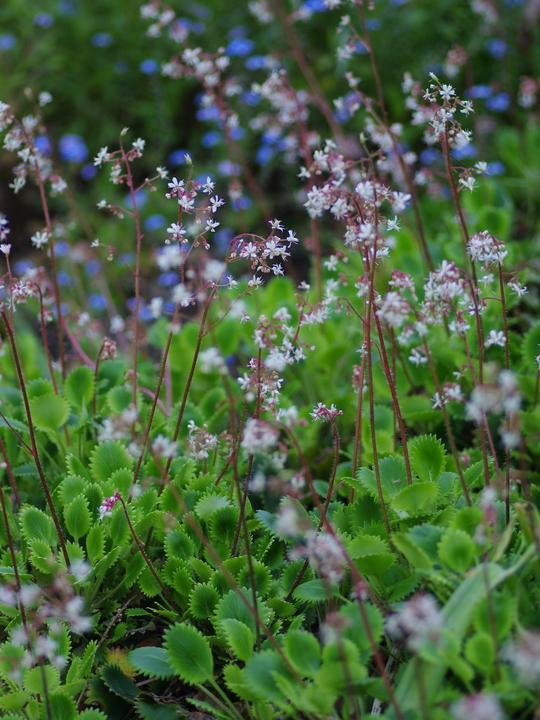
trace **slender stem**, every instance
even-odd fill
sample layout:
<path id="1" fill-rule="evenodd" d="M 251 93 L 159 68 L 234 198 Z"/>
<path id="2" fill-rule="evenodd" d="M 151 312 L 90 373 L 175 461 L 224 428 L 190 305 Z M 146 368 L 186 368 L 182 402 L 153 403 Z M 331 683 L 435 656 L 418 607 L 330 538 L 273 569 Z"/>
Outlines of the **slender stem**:
<path id="1" fill-rule="evenodd" d="M 2 437 L 0 436 L 0 450 L 4 459 L 10 482 L 11 487 L 15 497 L 16 502 L 19 508 L 22 507 L 22 503 L 12 469 Z"/>
<path id="2" fill-rule="evenodd" d="M 70 565 L 70 560 L 60 524 L 44 472 L 40 460 L 36 440 L 28 396 L 25 385 L 24 377 L 15 341 L 13 329 L 8 319 L 4 310 L 1 310 L 1 315 L 8 335 L 14 361 L 25 408 L 28 423 L 31 442 L 31 451 L 46 499 L 56 530 L 67 569 Z"/>
<path id="3" fill-rule="evenodd" d="M 503 324 L 505 340 L 505 369 L 508 373 L 510 367 L 509 358 L 509 344 L 508 321 L 506 302 L 503 278 L 502 263 L 499 263 L 498 267 L 499 273 L 499 284 L 501 299 L 503 320 Z M 505 505 L 506 523 L 508 524 L 510 520 L 510 446 L 506 442 L 505 455 Z M 507 433 L 510 431 L 510 419 L 507 412 L 505 421 Z"/>
<path id="4" fill-rule="evenodd" d="M 122 506 L 126 520 L 135 543 L 153 577 L 159 585 L 164 596 L 168 601 L 174 611 L 181 615 L 181 611 L 176 604 L 161 579 L 158 575 L 146 553 L 143 546 L 138 537 L 131 522 L 125 502 L 119 494 L 118 498 Z"/>
<path id="5" fill-rule="evenodd" d="M 21 587 L 19 571 L 17 563 L 15 549 L 9 523 L 6 500 L 4 494 L 3 488 L 0 488 L 0 502 L 2 506 L 2 513 L 13 569 L 15 581 L 15 586 L 19 607 L 21 614 L 21 618 L 27 639 L 29 635 L 25 608 L 21 596 Z"/>

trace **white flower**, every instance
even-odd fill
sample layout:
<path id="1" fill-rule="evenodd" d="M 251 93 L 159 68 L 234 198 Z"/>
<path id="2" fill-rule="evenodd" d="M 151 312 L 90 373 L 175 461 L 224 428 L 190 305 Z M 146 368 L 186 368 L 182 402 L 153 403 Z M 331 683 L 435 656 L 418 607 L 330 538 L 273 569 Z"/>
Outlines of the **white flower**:
<path id="1" fill-rule="evenodd" d="M 109 159 L 108 147 L 103 147 L 99 152 L 97 156 L 94 159 L 94 165 L 97 166 L 101 166 L 101 164 L 105 161 Z"/>
<path id="2" fill-rule="evenodd" d="M 485 347 L 489 347 L 493 345 L 498 345 L 496 346 L 504 347 L 506 343 L 505 336 L 503 331 L 499 331 L 491 330 L 489 333 L 487 338 L 484 344 Z"/>
<path id="3" fill-rule="evenodd" d="M 31 239 L 32 244 L 37 248 L 40 249 L 49 241 L 49 235 L 47 231 L 41 231 L 43 232 L 38 232 L 33 235 Z"/>

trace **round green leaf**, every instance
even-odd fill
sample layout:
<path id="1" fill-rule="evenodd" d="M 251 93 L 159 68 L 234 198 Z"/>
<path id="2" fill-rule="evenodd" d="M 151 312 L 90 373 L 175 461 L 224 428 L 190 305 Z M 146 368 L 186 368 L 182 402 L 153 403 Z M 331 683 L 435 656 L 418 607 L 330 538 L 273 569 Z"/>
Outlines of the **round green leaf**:
<path id="1" fill-rule="evenodd" d="M 30 406 L 33 424 L 37 429 L 52 432 L 57 432 L 58 428 L 66 423 L 70 413 L 70 405 L 65 399 L 53 393 L 52 393 L 30 399 Z"/>
<path id="2" fill-rule="evenodd" d="M 438 486 L 431 482 L 422 482 L 409 485 L 402 489 L 391 502 L 392 508 L 400 515 L 411 516 L 430 513 L 435 510 L 438 494 Z"/>
<path id="3" fill-rule="evenodd" d="M 64 517 L 66 524 L 66 528 L 76 541 L 77 540 L 87 534 L 91 525 L 91 514 L 88 505 L 88 500 L 82 495 L 78 495 L 68 506 L 64 508 Z"/>
<path id="4" fill-rule="evenodd" d="M 94 390 L 94 375 L 91 369 L 87 366 L 80 366 L 72 371 L 66 379 L 63 389 L 64 394 L 74 408 L 80 410 L 86 406 L 93 396 Z"/>
<path id="5" fill-rule="evenodd" d="M 141 673 L 150 677 L 162 679 L 173 677 L 175 673 L 168 660 L 167 653 L 164 648 L 151 646 L 137 648 L 129 654 L 129 661 L 132 666 Z"/>
<path id="6" fill-rule="evenodd" d="M 165 634 L 165 646 L 169 662 L 182 679 L 191 684 L 202 684 L 212 678 L 213 672 L 213 658 L 208 640 L 194 627 L 186 624 L 177 624 L 167 630 Z"/>
<path id="7" fill-rule="evenodd" d="M 233 619 L 226 619 L 221 621 L 221 625 L 229 645 L 232 651 L 239 660 L 246 661 L 253 655 L 254 636 L 249 627 L 240 621 Z"/>
<path id="8" fill-rule="evenodd" d="M 321 648 L 319 643 L 314 635 L 304 630 L 296 629 L 292 629 L 287 632 L 284 644 L 284 649 L 287 657 L 299 674 L 303 677 L 313 677 L 319 668 L 321 656 Z"/>
<path id="9" fill-rule="evenodd" d="M 445 533 L 438 546 L 438 551 L 440 559 L 453 570 L 460 573 L 464 573 L 472 565 L 476 551 L 476 546 L 468 533 L 460 529 L 449 529 Z"/>

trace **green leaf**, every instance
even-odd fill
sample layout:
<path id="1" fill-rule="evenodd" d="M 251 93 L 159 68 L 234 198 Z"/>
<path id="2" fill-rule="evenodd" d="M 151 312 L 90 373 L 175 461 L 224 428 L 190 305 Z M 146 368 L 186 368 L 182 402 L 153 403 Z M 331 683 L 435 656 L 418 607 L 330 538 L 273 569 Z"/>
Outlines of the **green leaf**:
<path id="1" fill-rule="evenodd" d="M 24 506 L 19 514 L 21 531 L 27 541 L 37 539 L 49 545 L 56 545 L 57 539 L 56 530 L 52 519 L 42 511 L 37 508 L 30 506 Z"/>
<path id="2" fill-rule="evenodd" d="M 35 667 L 28 670 L 24 673 L 23 680 L 23 687 L 26 691 L 35 695 L 44 695 L 58 688 L 60 681 L 60 674 L 57 669 L 49 665 L 39 667 Z"/>
<path id="3" fill-rule="evenodd" d="M 133 464 L 133 460 L 124 445 L 116 441 L 108 441 L 99 444 L 95 447 L 90 456 L 90 469 L 95 482 L 102 483 L 106 482 L 115 471 L 124 468 L 130 469 Z"/>
<path id="4" fill-rule="evenodd" d="M 30 406 L 33 424 L 37 429 L 50 432 L 55 432 L 63 425 L 67 422 L 70 412 L 70 405 L 65 399 L 53 393 L 48 394 L 30 399 Z"/>
<path id="5" fill-rule="evenodd" d="M 431 513 L 435 510 L 438 494 L 439 493 L 438 486 L 431 482 L 420 482 L 407 486 L 396 495 L 391 502 L 392 507 L 400 517 L 405 517 Z"/>
<path id="6" fill-rule="evenodd" d="M 303 677 L 313 678 L 320 666 L 321 660 L 321 648 L 319 643 L 314 635 L 304 630 L 298 629 L 288 630 L 284 643 L 284 650 L 288 659 L 299 674 Z"/>
<path id="7" fill-rule="evenodd" d="M 165 632 L 165 646 L 170 664 L 183 680 L 191 684 L 201 684 L 213 678 L 213 658 L 208 640 L 195 628 L 186 624 L 176 624 Z"/>
<path id="8" fill-rule="evenodd" d="M 54 394 L 54 387 L 51 381 L 43 378 L 38 378 L 31 380 L 26 383 L 26 390 L 29 400 L 45 395 Z"/>
<path id="9" fill-rule="evenodd" d="M 258 653 L 249 661 L 244 670 L 244 676 L 249 688 L 258 695 L 260 699 L 269 701 L 277 705 L 281 705 L 285 703 L 285 698 L 276 681 L 276 676 L 281 675 L 287 679 L 291 677 L 289 670 L 278 653 L 272 650 L 267 650 Z"/>
<path id="10" fill-rule="evenodd" d="M 117 664 L 108 663 L 101 669 L 101 677 L 109 689 L 117 695 L 129 701 L 133 701 L 140 693 L 140 691 L 132 680 L 124 674 Z"/>
<path id="11" fill-rule="evenodd" d="M 230 618 L 221 621 L 221 626 L 227 642 L 233 653 L 240 661 L 248 661 L 253 654 L 254 636 L 250 628 L 240 621 Z"/>
<path id="12" fill-rule="evenodd" d="M 91 515 L 86 497 L 80 495 L 64 508 L 64 516 L 66 527 L 68 531 L 76 541 L 88 533 L 91 525 Z"/>
<path id="13" fill-rule="evenodd" d="M 81 366 L 71 371 L 65 381 L 63 388 L 63 393 L 73 407 L 80 411 L 89 403 L 93 396 L 94 392 L 94 375 L 91 369 L 87 366 Z"/>
<path id="14" fill-rule="evenodd" d="M 192 591 L 189 601 L 189 606 L 192 616 L 198 619 L 208 619 L 213 615 L 217 604 L 220 598 L 219 594 L 214 587 L 208 584 L 197 584 Z"/>
<path id="15" fill-rule="evenodd" d="M 89 708 L 80 712 L 77 716 L 77 720 L 107 720 L 107 716 L 102 712 L 94 708 Z"/>
<path id="16" fill-rule="evenodd" d="M 103 557 L 105 545 L 105 538 L 103 528 L 101 524 L 95 524 L 89 531 L 86 538 L 86 546 L 88 558 L 92 564 L 99 560 Z"/>
<path id="17" fill-rule="evenodd" d="M 176 710 L 176 706 L 168 704 L 161 704 L 139 699 L 136 704 L 138 714 L 145 720 L 178 720 L 179 715 Z"/>
<path id="18" fill-rule="evenodd" d="M 174 676 L 175 672 L 168 660 L 168 657 L 165 648 L 152 646 L 144 646 L 136 649 L 129 653 L 129 663 L 139 672 L 153 678 L 166 679 Z"/>
<path id="19" fill-rule="evenodd" d="M 395 546 L 406 558 L 414 570 L 428 570 L 432 568 L 434 563 L 429 557 L 427 553 L 411 538 L 406 533 L 393 533 L 392 539 Z"/>
<path id="20" fill-rule="evenodd" d="M 470 536 L 464 530 L 458 529 L 450 528 L 444 534 L 438 546 L 438 550 L 440 559 L 453 570 L 460 573 L 464 573 L 473 563 L 476 553 L 476 547 Z"/>
<path id="21" fill-rule="evenodd" d="M 331 587 L 321 579 L 314 579 L 299 585 L 293 592 L 293 597 L 298 600 L 310 602 L 320 602 L 326 600 L 337 592 L 337 589 Z"/>
<path id="22" fill-rule="evenodd" d="M 472 636 L 467 642 L 465 646 L 465 659 L 482 672 L 488 673 L 492 671 L 494 667 L 495 655 L 495 650 L 493 640 L 490 634 L 483 631 Z"/>
<path id="23" fill-rule="evenodd" d="M 443 471 L 446 460 L 445 451 L 441 441 L 435 435 L 425 435 L 417 437 L 410 441 L 409 445 L 411 466 L 422 482 L 436 482 Z"/>
<path id="24" fill-rule="evenodd" d="M 510 631 L 517 617 L 517 607 L 516 598 L 502 591 L 495 591 L 491 593 L 490 603 L 486 597 L 479 603 L 474 615 L 474 626 L 477 631 L 487 633 L 491 636 L 493 623 L 498 640 L 503 640 Z"/>
<path id="25" fill-rule="evenodd" d="M 124 386 L 118 386 L 110 390 L 107 394 L 107 402 L 112 413 L 118 414 L 127 409 L 131 405 L 133 397 L 132 390 Z"/>
<path id="26" fill-rule="evenodd" d="M 76 709 L 75 702 L 65 690 L 60 689 L 48 692 L 47 702 L 50 709 L 51 717 L 55 720 L 73 720 L 76 716 Z"/>
<path id="27" fill-rule="evenodd" d="M 218 492 L 211 492 L 200 499 L 195 506 L 194 511 L 197 516 L 204 521 L 208 521 L 210 517 L 216 510 L 229 506 L 230 503 L 226 495 L 219 494 Z"/>

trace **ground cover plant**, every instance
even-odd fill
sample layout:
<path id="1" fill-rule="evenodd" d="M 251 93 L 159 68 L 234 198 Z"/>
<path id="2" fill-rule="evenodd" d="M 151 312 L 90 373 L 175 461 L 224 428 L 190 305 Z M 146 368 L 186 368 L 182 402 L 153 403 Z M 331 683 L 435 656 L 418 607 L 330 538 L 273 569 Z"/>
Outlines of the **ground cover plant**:
<path id="1" fill-rule="evenodd" d="M 7 75 L 0 111 L 2 137 L 0 251 L 3 260 L 0 365 L 0 715 L 29 720 L 206 718 L 260 720 L 383 717 L 391 720 L 535 718 L 540 708 L 540 550 L 538 244 L 539 153 L 537 3 L 352 1 L 252 2 L 225 15 L 214 2 L 169 6 L 155 0 L 136 8 L 84 8 L 75 2 L 45 3 L 29 24 L 28 5 L 10 0 L 0 14 L 11 30 L 0 35 L 0 70 Z M 100 111 L 65 113 L 71 97 L 98 92 Z M 120 102 L 111 68 L 137 103 Z M 83 71 L 67 62 L 77 38 Z M 190 121 L 176 132 L 177 102 Z M 50 71 L 66 66 L 66 87 Z M 129 28 L 124 45 L 114 43 Z"/>

